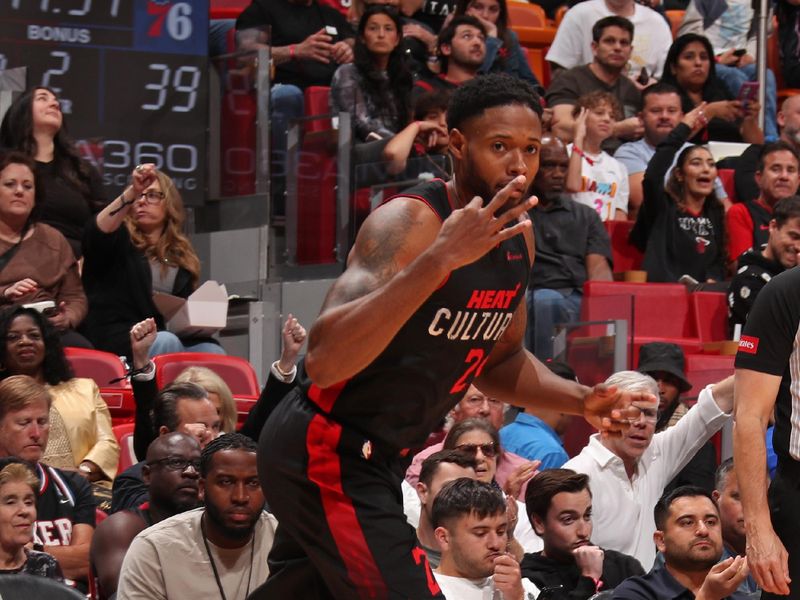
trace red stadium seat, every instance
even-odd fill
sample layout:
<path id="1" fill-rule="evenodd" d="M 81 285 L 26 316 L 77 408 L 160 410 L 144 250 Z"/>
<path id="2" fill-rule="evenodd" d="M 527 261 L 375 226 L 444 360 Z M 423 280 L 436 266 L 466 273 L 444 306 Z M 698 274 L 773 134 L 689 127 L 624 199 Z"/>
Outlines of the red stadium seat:
<path id="1" fill-rule="evenodd" d="M 509 24 L 515 27 L 536 27 L 543 28 L 549 25 L 546 14 L 543 8 L 539 5 L 527 2 L 521 2 L 514 0 L 510 0 L 507 4 Z"/>
<path id="2" fill-rule="evenodd" d="M 159 389 L 170 383 L 187 367 L 198 366 L 209 368 L 222 378 L 230 388 L 237 405 L 238 420 L 240 425 L 244 420 L 252 407 L 256 402 L 260 394 L 260 389 L 255 371 L 250 363 L 246 360 L 238 357 L 203 353 L 186 352 L 160 355 L 152 358 L 157 367 L 156 380 Z"/>
<path id="3" fill-rule="evenodd" d="M 734 365 L 735 355 L 690 354 L 686 354 L 686 371 L 687 379 L 693 386 L 690 392 L 694 396 L 698 395 L 703 388 L 709 384 L 718 382 L 734 373 Z"/>
<path id="4" fill-rule="evenodd" d="M 632 270 L 640 270 L 643 258 L 643 254 L 636 247 L 629 243 L 628 238 L 635 221 L 613 221 L 605 221 L 604 225 L 609 235 L 611 245 L 613 262 L 613 271 L 616 273 L 622 273 Z"/>
<path id="5" fill-rule="evenodd" d="M 124 423 L 126 424 L 115 425 L 112 429 L 120 447 L 120 456 L 117 473 L 120 473 L 139 461 L 135 454 L 133 445 L 134 423 Z"/>
<path id="6" fill-rule="evenodd" d="M 718 175 L 727 194 L 729 199 L 733 204 L 739 201 L 736 195 L 735 182 L 735 173 L 734 169 L 718 169 Z"/>
<path id="7" fill-rule="evenodd" d="M 693 292 L 690 296 L 692 315 L 694 326 L 701 343 L 723 341 L 728 339 L 728 308 L 726 294 L 719 292 Z"/>
<path id="8" fill-rule="evenodd" d="M 234 19 L 251 3 L 250 0 L 211 0 L 209 7 L 209 16 L 213 19 Z"/>
<path id="9" fill-rule="evenodd" d="M 135 412 L 135 404 L 130 383 L 125 377 L 126 370 L 124 365 L 119 357 L 111 353 L 90 349 L 68 347 L 64 349 L 66 357 L 69 362 L 76 377 L 93 379 L 100 389 L 101 394 L 109 409 L 114 423 L 122 422 L 133 419 Z"/>

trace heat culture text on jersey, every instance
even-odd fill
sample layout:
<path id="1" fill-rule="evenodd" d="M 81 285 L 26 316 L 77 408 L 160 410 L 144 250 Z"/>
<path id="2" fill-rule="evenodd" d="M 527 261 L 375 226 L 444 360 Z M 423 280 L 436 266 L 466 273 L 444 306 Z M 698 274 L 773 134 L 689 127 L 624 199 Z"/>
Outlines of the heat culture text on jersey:
<path id="1" fill-rule="evenodd" d="M 498 309 L 510 309 L 513 301 L 520 292 L 521 285 L 517 284 L 514 289 L 508 290 L 482 289 L 474 290 L 466 304 L 465 310 L 458 309 L 454 310 L 444 307 L 437 310 L 428 328 L 428 333 L 434 337 L 446 335 L 447 339 L 464 341 L 480 339 L 490 341 L 498 341 L 509 325 L 513 317 L 513 309 L 498 313 Z"/>

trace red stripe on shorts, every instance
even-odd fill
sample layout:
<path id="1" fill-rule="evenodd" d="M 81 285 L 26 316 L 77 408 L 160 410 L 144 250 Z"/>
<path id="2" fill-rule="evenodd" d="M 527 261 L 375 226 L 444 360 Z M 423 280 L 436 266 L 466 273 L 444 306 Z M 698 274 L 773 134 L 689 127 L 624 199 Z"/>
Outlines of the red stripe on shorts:
<path id="1" fill-rule="evenodd" d="M 358 589 L 360 598 L 384 598 L 388 595 L 383 577 L 368 546 L 351 500 L 342 489 L 340 457 L 336 451 L 342 432 L 340 425 L 320 415 L 316 415 L 309 424 L 306 441 L 308 456 L 308 464 L 307 471 L 309 479 L 319 487 L 322 505 L 330 531 L 350 579 Z"/>

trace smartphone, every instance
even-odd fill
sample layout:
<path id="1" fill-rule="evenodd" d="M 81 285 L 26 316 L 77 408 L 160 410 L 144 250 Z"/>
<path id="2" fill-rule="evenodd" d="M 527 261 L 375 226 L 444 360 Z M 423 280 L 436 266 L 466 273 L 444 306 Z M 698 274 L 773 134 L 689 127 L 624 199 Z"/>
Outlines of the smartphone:
<path id="1" fill-rule="evenodd" d="M 743 83 L 740 88 L 737 100 L 743 103 L 745 109 L 749 103 L 757 100 L 759 89 L 759 83 L 757 82 L 748 81 Z"/>
<path id="2" fill-rule="evenodd" d="M 327 35 L 331 36 L 334 40 L 336 39 L 338 35 L 338 31 L 336 27 L 330 25 L 326 25 L 325 27 L 325 31 Z"/>
<path id="3" fill-rule="evenodd" d="M 739 57 L 744 56 L 742 55 L 746 54 L 747 50 L 743 48 L 744 49 L 737 49 L 733 51 L 733 55 Z"/>

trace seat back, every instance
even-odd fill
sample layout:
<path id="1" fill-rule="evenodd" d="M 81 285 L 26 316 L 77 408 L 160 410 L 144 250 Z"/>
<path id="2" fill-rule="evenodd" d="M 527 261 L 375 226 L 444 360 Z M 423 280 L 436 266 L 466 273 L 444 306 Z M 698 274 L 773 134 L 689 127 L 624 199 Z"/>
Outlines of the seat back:
<path id="1" fill-rule="evenodd" d="M 326 86 L 310 86 L 304 90 L 304 94 L 305 112 L 306 116 L 317 116 L 331 113 L 329 103 L 330 87 Z M 306 127 L 306 132 L 323 131 L 331 128 L 332 124 L 329 120 L 319 119 L 314 119 L 307 122 Z"/>
<path id="2" fill-rule="evenodd" d="M 665 14 L 670 24 L 672 34 L 673 38 L 678 38 L 678 31 L 683 20 L 685 15 L 686 10 L 666 10 Z"/>
<path id="3" fill-rule="evenodd" d="M 733 203 L 738 202 L 739 201 L 736 194 L 735 179 L 735 173 L 734 169 L 718 169 L 718 176 L 729 199 Z"/>
<path id="4" fill-rule="evenodd" d="M 701 343 L 728 340 L 728 309 L 726 293 L 717 292 L 693 292 L 690 296 L 692 315 L 694 326 Z"/>
<path id="5" fill-rule="evenodd" d="M 526 47 L 525 49 L 529 66 L 543 87 L 547 87 L 550 82 L 550 70 L 549 65 L 545 59 L 546 49 L 542 48 L 538 48 Z"/>
<path id="6" fill-rule="evenodd" d="M 540 5 L 526 2 L 521 2 L 516 0 L 512 0 L 507 3 L 509 25 L 516 27 L 544 27 L 548 26 L 547 16 L 544 10 Z"/>
<path id="7" fill-rule="evenodd" d="M 686 373 L 688 381 L 692 384 L 691 395 L 696 396 L 705 387 L 710 384 L 718 382 L 733 374 L 734 370 L 735 355 L 690 354 L 686 354 Z"/>
<path id="8" fill-rule="evenodd" d="M 604 222 L 604 226 L 609 236 L 611 246 L 613 263 L 613 271 L 616 273 L 621 273 L 632 270 L 640 270 L 643 259 L 643 253 L 634 246 L 629 243 L 628 239 L 630 232 L 634 225 L 634 221 L 620 221 L 612 220 Z"/>
<path id="9" fill-rule="evenodd" d="M 92 349 L 68 347 L 64 349 L 66 357 L 76 377 L 88 378 L 95 381 L 115 423 L 133 418 L 135 413 L 135 404 L 130 383 L 125 377 L 126 369 L 119 356 L 110 353 Z M 112 383 L 115 378 L 119 380 Z"/>
<path id="10" fill-rule="evenodd" d="M 133 443 L 134 423 L 125 423 L 111 427 L 120 448 L 120 452 L 118 468 L 118 473 L 120 473 L 139 461 L 135 453 Z"/>
<path id="11" fill-rule="evenodd" d="M 256 374 L 253 368 L 247 360 L 238 357 L 203 353 L 185 352 L 159 355 L 153 358 L 157 369 L 156 381 L 160 389 L 172 382 L 185 368 L 192 366 L 201 366 L 206 367 L 218 374 L 226 382 L 234 396 L 256 397 L 260 394 L 260 390 Z"/>

